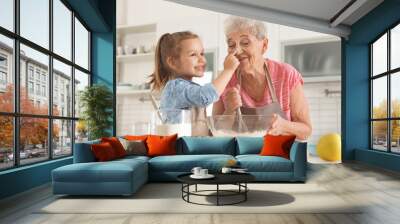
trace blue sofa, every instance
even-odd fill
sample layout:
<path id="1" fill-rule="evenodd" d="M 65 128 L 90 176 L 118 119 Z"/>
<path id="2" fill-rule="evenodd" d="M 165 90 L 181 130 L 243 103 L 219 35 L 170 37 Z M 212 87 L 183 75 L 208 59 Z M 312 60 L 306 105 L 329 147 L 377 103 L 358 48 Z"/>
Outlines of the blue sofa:
<path id="1" fill-rule="evenodd" d="M 307 165 L 306 158 L 306 143 L 295 141 L 291 148 L 290 159 L 273 156 L 262 156 L 258 155 L 263 145 L 263 138 L 245 137 L 232 138 L 228 137 L 180 137 L 176 143 L 177 155 L 152 157 L 140 156 L 128 156 L 121 159 L 105 162 L 96 162 L 89 145 L 100 142 L 96 141 L 75 144 L 74 163 L 56 169 L 52 171 L 53 194 L 84 195 L 132 195 L 143 185 L 147 182 L 175 181 L 178 175 L 189 172 L 194 167 L 199 166 L 208 169 L 212 172 L 217 172 L 231 159 L 236 160 L 242 168 L 247 168 L 250 173 L 254 175 L 259 182 L 305 182 Z"/>

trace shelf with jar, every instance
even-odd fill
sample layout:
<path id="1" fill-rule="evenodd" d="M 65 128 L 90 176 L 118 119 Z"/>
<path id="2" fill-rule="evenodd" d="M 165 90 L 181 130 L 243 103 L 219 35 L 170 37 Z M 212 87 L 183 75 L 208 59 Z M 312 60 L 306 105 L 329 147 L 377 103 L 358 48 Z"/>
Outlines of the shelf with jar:
<path id="1" fill-rule="evenodd" d="M 138 96 L 136 95 L 143 96 L 148 96 L 153 95 L 157 100 L 160 96 L 160 93 L 157 91 L 153 91 L 150 89 L 150 85 L 149 83 L 135 84 L 123 83 L 119 83 L 117 86 L 117 95 L 122 96 L 133 96 L 131 95 Z"/>
<path id="2" fill-rule="evenodd" d="M 118 90 L 117 88 L 117 96 L 124 98 L 134 97 L 134 99 L 136 99 L 142 102 L 146 102 L 146 101 L 150 102 L 155 101 L 158 103 L 160 99 L 160 93 L 156 93 L 150 90 L 151 89 L 137 90 Z"/>
<path id="3" fill-rule="evenodd" d="M 150 23 L 152 24 L 134 25 L 122 25 L 117 27 L 117 35 L 122 35 L 136 33 L 149 33 L 156 32 L 157 24 L 155 23 Z"/>
<path id="4" fill-rule="evenodd" d="M 117 52 L 117 63 L 131 62 L 140 61 L 150 61 L 154 59 L 155 46 L 156 42 L 156 34 L 157 24 L 144 24 L 142 25 L 129 25 L 121 26 L 117 27 L 117 45 L 118 43 Z"/>
<path id="5" fill-rule="evenodd" d="M 151 52 L 149 53 L 132 54 L 126 55 L 118 55 L 117 58 L 117 63 L 130 62 L 145 60 L 149 60 L 154 59 L 154 52 Z"/>
<path id="6" fill-rule="evenodd" d="M 142 102 L 149 101 L 149 102 L 153 101 L 150 99 L 152 98 L 158 102 L 160 99 L 160 93 L 156 93 L 150 90 L 151 89 L 136 90 L 132 89 L 130 90 L 122 89 L 117 89 L 117 96 L 122 97 L 135 97 L 135 99 L 137 99 Z"/>

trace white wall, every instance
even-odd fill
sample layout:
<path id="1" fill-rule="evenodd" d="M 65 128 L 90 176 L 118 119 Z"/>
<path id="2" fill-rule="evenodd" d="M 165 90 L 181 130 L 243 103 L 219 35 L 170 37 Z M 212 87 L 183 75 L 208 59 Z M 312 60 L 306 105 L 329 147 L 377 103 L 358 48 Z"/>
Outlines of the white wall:
<path id="1" fill-rule="evenodd" d="M 341 133 L 341 93 L 335 93 L 327 95 L 325 94 L 325 90 L 334 91 L 336 92 L 341 90 L 340 81 L 335 82 L 306 83 L 305 82 L 304 89 L 305 95 L 309 104 L 311 121 L 312 121 L 313 130 L 313 134 L 309 139 L 309 143 L 316 144 L 318 140 L 322 135 L 333 132 L 337 133 Z"/>
<path id="2" fill-rule="evenodd" d="M 223 22 L 227 15 L 200 9 L 185 6 L 174 3 L 158 0 L 141 1 L 137 0 L 117 0 L 117 25 L 140 25 L 152 23 L 157 23 L 157 38 L 166 32 L 173 32 L 185 30 L 190 30 L 201 36 L 205 49 L 218 49 L 218 70 L 223 69 L 222 64 L 227 52 L 227 48 L 223 29 Z M 305 93 L 308 99 L 311 111 L 311 116 L 314 130 L 313 135 L 310 139 L 310 143 L 315 143 L 323 133 L 334 132 L 340 132 L 340 94 L 325 96 L 324 89 L 335 90 L 340 90 L 340 81 L 325 83 L 307 83 L 304 85 Z M 118 116 L 117 131 L 118 135 L 132 133 L 133 123 L 138 122 L 149 121 L 149 115 L 152 108 L 148 101 L 141 102 L 136 97 L 126 97 L 122 98 L 118 97 Z M 281 45 L 283 42 L 332 37 L 332 36 L 304 30 L 268 23 L 266 23 L 268 28 L 269 45 L 269 49 L 266 56 L 275 60 L 281 60 Z M 138 83 L 146 81 L 146 76 L 152 72 L 152 61 L 136 63 L 122 66 L 123 72 L 121 81 L 127 82 Z M 135 76 L 128 75 L 134 72 Z"/>

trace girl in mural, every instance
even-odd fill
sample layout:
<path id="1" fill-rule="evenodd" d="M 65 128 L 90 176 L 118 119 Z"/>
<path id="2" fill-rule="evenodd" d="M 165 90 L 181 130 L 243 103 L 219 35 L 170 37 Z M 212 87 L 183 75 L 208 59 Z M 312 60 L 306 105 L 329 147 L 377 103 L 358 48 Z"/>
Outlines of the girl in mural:
<path id="1" fill-rule="evenodd" d="M 204 135 L 208 134 L 208 130 L 205 119 L 205 107 L 218 100 L 239 64 L 239 60 L 235 57 L 235 50 L 226 56 L 224 63 L 224 69 L 218 77 L 211 82 L 202 86 L 192 81 L 192 77 L 203 77 L 206 66 L 206 62 L 203 45 L 197 34 L 187 31 L 182 32 L 168 33 L 161 36 L 159 40 L 156 48 L 154 73 L 150 76 L 151 80 L 152 89 L 158 91 L 162 89 L 160 106 L 160 110 L 165 112 L 162 118 L 164 123 L 179 123 L 180 117 L 180 110 L 191 110 L 192 114 L 192 126 L 197 124 L 197 133 L 192 127 L 192 135 Z"/>

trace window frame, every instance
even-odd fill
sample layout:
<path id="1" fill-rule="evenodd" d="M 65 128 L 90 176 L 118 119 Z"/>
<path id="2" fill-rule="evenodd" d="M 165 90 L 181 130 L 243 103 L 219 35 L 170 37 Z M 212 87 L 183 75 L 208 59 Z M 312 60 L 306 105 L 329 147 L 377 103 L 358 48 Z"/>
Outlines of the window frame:
<path id="1" fill-rule="evenodd" d="M 70 115 L 62 116 L 53 115 L 53 64 L 53 59 L 72 67 L 71 68 L 71 104 L 74 105 L 75 101 L 75 90 L 74 86 L 75 78 L 75 69 L 87 74 L 89 78 L 88 86 L 92 86 L 91 51 L 92 48 L 91 43 L 92 31 L 83 20 L 72 8 L 65 0 L 59 0 L 71 13 L 70 24 L 71 22 L 71 58 L 67 59 L 53 51 L 53 31 L 54 33 L 53 24 L 54 19 L 53 14 L 53 0 L 48 0 L 49 6 L 49 45 L 48 49 L 27 39 L 20 35 L 20 0 L 13 0 L 14 19 L 14 30 L 12 31 L 0 26 L 0 35 L 12 39 L 13 43 L 12 65 L 11 74 L 14 80 L 14 87 L 13 112 L 0 112 L 0 116 L 11 116 L 13 119 L 13 149 L 14 157 L 13 166 L 10 167 L 0 168 L 0 172 L 21 167 L 45 162 L 50 160 L 63 158 L 73 156 L 75 139 L 75 124 L 80 118 L 75 116 L 75 108 L 72 106 Z M 20 58 L 20 45 L 22 44 L 45 55 L 49 58 L 46 84 L 45 88 L 48 93 L 44 92 L 48 99 L 48 106 L 49 110 L 46 115 L 20 113 L 20 87 L 21 83 L 20 76 L 21 65 Z M 36 162 L 21 164 L 20 153 L 20 118 L 43 118 L 47 119 L 48 125 L 47 147 L 48 155 L 41 160 Z M 54 150 L 53 143 L 53 123 L 58 120 L 62 120 L 71 121 L 71 153 L 67 155 L 57 156 L 53 155 Z M 81 23 L 88 32 L 88 70 L 75 63 L 75 18 Z M 32 81 L 35 89 L 36 82 L 42 84 L 41 75 L 43 71 L 42 68 L 39 74 L 39 80 L 36 79 L 36 70 L 33 66 L 33 79 L 31 79 L 29 71 L 31 67 L 27 62 L 26 82 L 26 88 L 29 81 Z M 40 94 L 36 96 L 40 96 L 44 97 Z"/>
<path id="2" fill-rule="evenodd" d="M 392 92 L 391 84 L 391 80 L 394 75 L 400 71 L 400 67 L 395 68 L 391 69 L 391 50 L 392 52 L 391 43 L 391 32 L 395 27 L 400 26 L 400 21 L 398 21 L 392 25 L 368 44 L 369 48 L 369 105 L 369 127 L 370 125 L 369 132 L 369 150 L 384 152 L 398 155 L 400 152 L 392 152 L 392 121 L 400 121 L 400 117 L 392 117 L 392 107 L 391 90 Z M 373 81 L 377 79 L 382 77 L 386 77 L 387 95 L 387 103 L 386 107 L 387 113 L 385 118 L 373 118 L 373 89 L 374 91 Z M 382 73 L 374 75 L 373 72 L 373 44 L 386 34 L 387 36 L 387 60 L 386 71 Z M 373 122 L 377 121 L 386 121 L 386 133 L 387 137 L 386 140 L 386 151 L 381 150 L 374 148 L 374 143 Z"/>

